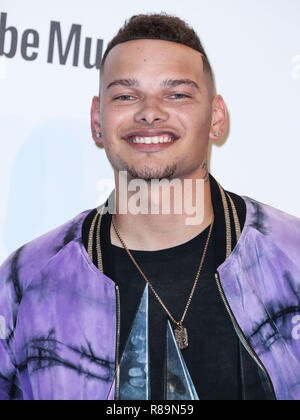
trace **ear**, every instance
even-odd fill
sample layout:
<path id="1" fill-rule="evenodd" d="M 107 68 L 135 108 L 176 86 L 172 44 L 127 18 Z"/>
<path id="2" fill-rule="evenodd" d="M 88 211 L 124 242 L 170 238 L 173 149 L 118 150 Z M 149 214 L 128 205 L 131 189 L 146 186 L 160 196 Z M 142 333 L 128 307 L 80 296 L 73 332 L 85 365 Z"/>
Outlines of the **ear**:
<path id="1" fill-rule="evenodd" d="M 92 137 L 96 144 L 101 148 L 103 148 L 103 141 L 101 137 L 99 137 L 100 132 L 101 134 L 100 117 L 100 108 L 99 97 L 95 96 L 92 101 L 90 116 L 91 116 L 91 129 Z"/>
<path id="2" fill-rule="evenodd" d="M 216 95 L 213 100 L 212 105 L 212 118 L 209 137 L 213 140 L 215 141 L 221 139 L 221 138 L 224 133 L 226 129 L 228 116 L 227 117 L 227 112 L 226 105 L 221 95 Z"/>

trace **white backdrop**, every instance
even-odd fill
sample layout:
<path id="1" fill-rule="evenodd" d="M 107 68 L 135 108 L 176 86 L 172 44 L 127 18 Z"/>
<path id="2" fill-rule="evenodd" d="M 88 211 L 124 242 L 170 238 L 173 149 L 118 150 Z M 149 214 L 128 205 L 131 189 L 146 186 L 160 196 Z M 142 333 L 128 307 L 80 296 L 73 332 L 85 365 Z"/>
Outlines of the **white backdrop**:
<path id="1" fill-rule="evenodd" d="M 92 96 L 98 92 L 98 72 L 94 69 L 86 69 L 83 64 L 83 44 L 80 50 L 78 67 L 73 67 L 70 56 L 65 66 L 60 64 L 55 54 L 53 64 L 47 63 L 50 21 L 60 21 L 63 42 L 66 43 L 72 24 L 82 24 L 82 38 L 92 37 L 94 51 L 97 39 L 104 39 L 104 48 L 127 17 L 143 12 L 169 12 L 183 18 L 196 29 L 205 47 L 215 73 L 218 92 L 222 94 L 228 106 L 231 122 L 230 136 L 222 147 L 212 147 L 211 172 L 226 189 L 254 198 L 300 217 L 299 185 L 299 168 L 300 136 L 299 132 L 300 98 L 300 0 L 186 0 L 180 3 L 169 0 L 153 0 L 149 3 L 140 1 L 62 0 L 0 0 L 0 12 L 7 14 L 7 26 L 14 26 L 18 32 L 17 52 L 14 58 L 0 57 L 0 261 L 19 246 L 39 235 L 63 223 L 83 210 L 94 207 L 106 197 L 112 188 L 113 174 L 104 152 L 94 146 L 89 133 L 89 111 Z M 39 49 L 28 49 L 39 53 L 35 61 L 26 61 L 21 55 L 21 37 L 26 29 L 35 29 L 39 36 Z M 5 38 L 6 51 L 11 47 L 8 32 Z"/>

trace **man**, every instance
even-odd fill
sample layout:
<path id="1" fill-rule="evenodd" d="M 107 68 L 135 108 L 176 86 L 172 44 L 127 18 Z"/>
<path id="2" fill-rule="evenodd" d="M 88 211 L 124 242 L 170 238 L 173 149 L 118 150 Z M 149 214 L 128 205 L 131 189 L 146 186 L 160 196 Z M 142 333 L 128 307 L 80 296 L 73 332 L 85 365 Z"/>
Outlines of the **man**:
<path id="1" fill-rule="evenodd" d="M 104 148 L 115 174 L 115 192 L 101 208 L 85 211 L 64 225 L 24 246 L 11 255 L 0 269 L 0 398 L 5 399 L 245 399 L 300 399 L 300 305 L 299 220 L 254 200 L 225 191 L 207 171 L 209 139 L 219 140 L 225 132 L 227 120 L 226 107 L 221 96 L 215 94 L 211 67 L 197 34 L 180 19 L 162 14 L 133 16 L 109 44 L 102 60 L 100 95 L 92 100 L 91 127 L 95 143 Z M 168 201 L 161 194 L 161 180 L 170 187 Z M 197 217 L 193 219 L 187 206 L 174 210 L 188 199 Z M 138 202 L 131 185 L 138 185 L 140 189 Z M 182 197 L 175 185 L 184 188 Z"/>

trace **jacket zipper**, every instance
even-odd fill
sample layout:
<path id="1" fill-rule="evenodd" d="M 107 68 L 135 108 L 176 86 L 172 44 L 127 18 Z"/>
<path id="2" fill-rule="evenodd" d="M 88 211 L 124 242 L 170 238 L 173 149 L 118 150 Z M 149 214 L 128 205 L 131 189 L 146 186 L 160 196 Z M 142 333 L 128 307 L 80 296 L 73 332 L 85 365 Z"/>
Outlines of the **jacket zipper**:
<path id="1" fill-rule="evenodd" d="M 269 375 L 265 367 L 255 352 L 249 344 L 241 328 L 237 322 L 233 313 L 230 307 L 221 284 L 219 274 L 220 273 L 216 272 L 215 277 L 217 285 L 219 291 L 223 302 L 230 317 L 236 332 L 241 342 L 250 355 L 262 371 L 267 379 L 270 388 L 272 392 L 276 401 L 276 396 L 273 384 Z"/>
<path id="2" fill-rule="evenodd" d="M 116 351 L 115 355 L 116 365 L 116 369 L 115 390 L 115 399 L 118 400 L 119 398 L 119 389 L 120 377 L 119 358 L 119 354 L 120 334 L 120 305 L 120 295 L 119 286 L 115 284 L 116 296 L 117 311 L 116 340 Z"/>

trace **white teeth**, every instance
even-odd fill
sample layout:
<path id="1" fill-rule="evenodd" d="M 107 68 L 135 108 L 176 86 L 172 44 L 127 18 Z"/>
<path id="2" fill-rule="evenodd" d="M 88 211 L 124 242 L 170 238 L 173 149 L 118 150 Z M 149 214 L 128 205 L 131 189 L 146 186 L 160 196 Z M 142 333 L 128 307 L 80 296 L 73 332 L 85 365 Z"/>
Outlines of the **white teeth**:
<path id="1" fill-rule="evenodd" d="M 133 138 L 133 143 L 145 143 L 145 139 L 144 138 L 136 137 L 137 138 Z"/>
<path id="2" fill-rule="evenodd" d="M 168 136 L 155 136 L 151 137 L 134 137 L 132 141 L 134 142 L 132 143 L 140 143 L 151 144 L 164 143 L 168 143 L 172 142 L 172 139 Z"/>

